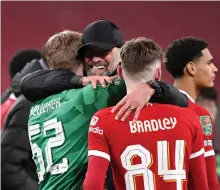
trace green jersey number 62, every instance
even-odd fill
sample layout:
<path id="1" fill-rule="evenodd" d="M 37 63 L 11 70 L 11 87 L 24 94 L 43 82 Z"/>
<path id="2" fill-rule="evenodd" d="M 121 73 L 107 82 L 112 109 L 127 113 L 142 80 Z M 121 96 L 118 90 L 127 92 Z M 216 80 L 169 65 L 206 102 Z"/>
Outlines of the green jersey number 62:
<path id="1" fill-rule="evenodd" d="M 68 162 L 67 158 L 63 158 L 61 163 L 57 164 L 53 164 L 52 152 L 51 152 L 53 147 L 54 148 L 59 147 L 63 145 L 65 141 L 65 137 L 63 129 L 62 123 L 57 121 L 57 118 L 54 118 L 43 123 L 42 129 L 44 138 L 45 137 L 47 137 L 47 131 L 51 130 L 55 130 L 55 137 L 51 137 L 49 138 L 45 147 L 42 151 L 37 144 L 33 142 L 33 136 L 37 135 L 41 133 L 40 125 L 38 124 L 33 125 L 29 126 L 29 136 L 33 157 L 33 158 L 36 157 L 35 163 L 39 165 L 38 177 L 40 183 L 43 179 L 44 181 L 44 176 L 45 172 L 49 172 L 52 174 L 50 175 L 60 174 L 66 172 L 68 169 Z M 46 164 L 43 158 L 43 152 L 46 158 Z"/>

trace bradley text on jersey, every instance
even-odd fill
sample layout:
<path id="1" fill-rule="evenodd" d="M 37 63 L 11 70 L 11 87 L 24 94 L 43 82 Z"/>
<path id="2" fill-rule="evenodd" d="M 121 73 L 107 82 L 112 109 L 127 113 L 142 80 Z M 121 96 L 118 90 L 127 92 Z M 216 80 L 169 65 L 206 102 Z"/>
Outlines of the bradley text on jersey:
<path id="1" fill-rule="evenodd" d="M 137 122 L 131 121 L 129 122 L 130 130 L 131 133 L 137 133 L 150 132 L 162 130 L 169 130 L 174 129 L 177 123 L 177 119 L 174 117 L 169 117 L 171 118 L 156 119 L 140 121 L 135 121 Z"/>

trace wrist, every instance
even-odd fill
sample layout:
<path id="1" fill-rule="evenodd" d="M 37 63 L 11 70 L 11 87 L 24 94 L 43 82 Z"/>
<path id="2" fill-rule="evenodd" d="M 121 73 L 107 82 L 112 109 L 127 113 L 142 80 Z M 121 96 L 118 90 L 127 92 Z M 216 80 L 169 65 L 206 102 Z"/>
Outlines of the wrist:
<path id="1" fill-rule="evenodd" d="M 150 92 L 149 90 L 151 97 L 155 94 L 155 89 L 153 89 L 150 85 Z"/>
<path id="2" fill-rule="evenodd" d="M 71 84 L 81 87 L 83 86 L 82 82 L 83 84 L 83 79 L 82 81 L 83 76 L 76 75 L 74 76 L 70 79 L 71 83 Z"/>
<path id="3" fill-rule="evenodd" d="M 154 99 L 156 97 L 157 98 L 161 96 L 162 96 L 162 90 L 158 82 L 153 80 L 149 81 L 147 83 L 152 89 L 152 93 Z"/>

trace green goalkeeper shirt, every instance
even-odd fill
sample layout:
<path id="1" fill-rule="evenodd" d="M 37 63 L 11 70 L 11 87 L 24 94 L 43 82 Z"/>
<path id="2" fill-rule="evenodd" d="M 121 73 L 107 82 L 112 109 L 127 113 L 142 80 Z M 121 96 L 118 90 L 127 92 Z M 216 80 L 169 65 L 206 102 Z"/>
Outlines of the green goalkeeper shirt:
<path id="1" fill-rule="evenodd" d="M 39 179 L 40 190 L 77 190 L 81 189 L 84 180 L 87 167 L 87 158 L 88 150 L 87 146 L 88 140 L 88 133 L 89 123 L 92 115 L 100 109 L 114 105 L 125 96 L 126 92 L 125 83 L 121 80 L 117 79 L 105 88 L 99 86 L 95 89 L 90 85 L 80 89 L 73 89 L 64 91 L 58 94 L 53 95 L 45 99 L 37 101 L 32 105 L 29 118 L 28 129 L 33 158 L 37 167 L 37 171 Z"/>

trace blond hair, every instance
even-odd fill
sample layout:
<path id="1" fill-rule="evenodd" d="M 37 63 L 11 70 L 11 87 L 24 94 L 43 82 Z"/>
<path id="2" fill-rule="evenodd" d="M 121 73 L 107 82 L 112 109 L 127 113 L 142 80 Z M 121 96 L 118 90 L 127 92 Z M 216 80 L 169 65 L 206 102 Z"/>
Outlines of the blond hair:
<path id="1" fill-rule="evenodd" d="M 78 49 L 82 46 L 82 33 L 72 31 L 68 30 L 65 30 L 54 35 L 48 40 L 44 48 L 46 57 L 49 67 L 55 69 L 59 68 L 68 69 L 72 71 L 73 71 L 77 68 L 78 68 L 80 61 L 76 60 L 76 57 Z"/>

